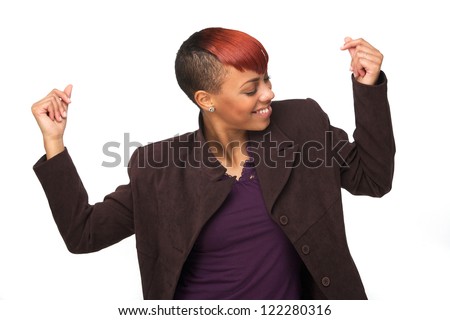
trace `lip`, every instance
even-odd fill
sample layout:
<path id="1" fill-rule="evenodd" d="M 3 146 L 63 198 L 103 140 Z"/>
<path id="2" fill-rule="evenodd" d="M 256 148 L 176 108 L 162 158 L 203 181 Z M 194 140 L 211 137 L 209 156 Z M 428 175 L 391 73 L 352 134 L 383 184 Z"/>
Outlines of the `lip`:
<path id="1" fill-rule="evenodd" d="M 272 110 L 271 105 L 267 105 L 269 106 L 264 107 L 252 112 L 254 115 L 259 117 L 266 118 L 270 117 Z M 268 109 L 268 111 L 264 113 L 262 113 L 258 112 L 265 109 Z"/>

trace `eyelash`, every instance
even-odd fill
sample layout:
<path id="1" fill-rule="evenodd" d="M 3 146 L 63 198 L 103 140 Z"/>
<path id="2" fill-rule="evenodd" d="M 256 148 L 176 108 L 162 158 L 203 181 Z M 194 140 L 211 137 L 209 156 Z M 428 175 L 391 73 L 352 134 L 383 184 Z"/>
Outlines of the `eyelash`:
<path id="1" fill-rule="evenodd" d="M 256 89 L 250 92 L 244 93 L 248 96 L 252 96 L 256 94 L 257 90 L 257 87 Z M 267 75 L 264 79 L 264 81 L 266 84 L 269 80 L 270 82 L 271 77 Z"/>

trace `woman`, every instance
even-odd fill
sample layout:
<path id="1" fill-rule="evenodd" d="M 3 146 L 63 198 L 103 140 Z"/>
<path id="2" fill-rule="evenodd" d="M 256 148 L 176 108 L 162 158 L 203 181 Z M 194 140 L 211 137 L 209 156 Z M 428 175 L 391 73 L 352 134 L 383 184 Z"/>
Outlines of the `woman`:
<path id="1" fill-rule="evenodd" d="M 34 169 L 45 191 L 55 220 L 68 249 L 74 253 L 96 252 L 135 233 L 144 299 L 366 299 L 364 288 L 346 242 L 340 191 L 342 187 L 353 193 L 380 197 L 391 189 L 395 149 L 387 97 L 387 79 L 381 71 L 382 54 L 365 41 L 346 38 L 342 49 L 350 52 L 356 119 L 355 142 L 349 143 L 346 133 L 330 125 L 327 116 L 313 99 L 276 101 L 267 72 L 268 54 L 257 40 L 242 32 L 219 28 L 208 28 L 195 33 L 183 43 L 177 54 L 175 66 L 178 83 L 187 96 L 200 108 L 199 130 L 138 148 L 129 161 L 130 184 L 120 186 L 100 203 L 89 206 L 87 194 L 62 140 L 73 86 L 67 86 L 64 91 L 55 90 L 32 106 L 32 111 L 42 131 L 46 153 L 35 165 Z"/>

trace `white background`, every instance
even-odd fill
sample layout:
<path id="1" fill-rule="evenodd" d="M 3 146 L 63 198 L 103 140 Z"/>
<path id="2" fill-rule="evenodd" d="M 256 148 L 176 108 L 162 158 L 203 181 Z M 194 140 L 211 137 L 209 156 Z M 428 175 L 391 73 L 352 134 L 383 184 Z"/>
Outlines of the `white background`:
<path id="1" fill-rule="evenodd" d="M 176 51 L 183 41 L 194 32 L 209 26 L 220 26 L 245 31 L 261 41 L 270 55 L 269 70 L 277 99 L 313 97 L 328 114 L 333 125 L 343 128 L 351 135 L 354 125 L 348 53 L 339 50 L 345 36 L 363 37 L 385 54 L 383 69 L 389 78 L 389 96 L 397 146 L 396 167 L 393 190 L 381 199 L 351 196 L 344 191 L 344 207 L 349 245 L 364 282 L 369 298 L 390 301 L 439 298 L 448 295 L 450 262 L 450 179 L 447 122 L 449 103 L 449 24 L 444 1 L 333 1 L 115 1 L 3 1 L 0 5 L 0 124 L 2 149 L 0 160 L 2 207 L 0 213 L 0 300 L 55 299 L 111 299 L 116 301 L 142 299 L 134 236 L 96 254 L 72 255 L 67 251 L 54 223 L 43 191 L 32 169 L 33 165 L 44 152 L 40 132 L 30 111 L 31 105 L 56 87 L 62 89 L 69 83 L 74 85 L 65 141 L 88 191 L 91 203 L 100 201 L 119 184 L 127 183 L 125 163 L 115 168 L 101 167 L 102 161 L 113 161 L 101 152 L 103 145 L 109 141 L 121 142 L 120 154 L 124 153 L 124 134 L 129 132 L 131 140 L 144 144 L 196 129 L 198 110 L 177 86 L 173 68 Z"/>

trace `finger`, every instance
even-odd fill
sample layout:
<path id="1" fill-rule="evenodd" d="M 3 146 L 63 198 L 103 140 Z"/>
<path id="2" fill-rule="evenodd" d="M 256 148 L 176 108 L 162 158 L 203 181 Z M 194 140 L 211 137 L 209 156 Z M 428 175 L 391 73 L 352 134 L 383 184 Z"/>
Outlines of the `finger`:
<path id="1" fill-rule="evenodd" d="M 351 40 L 346 43 L 342 48 L 347 48 L 349 51 L 351 55 L 352 59 L 364 58 L 369 59 L 374 59 L 372 60 L 377 61 L 381 64 L 383 57 L 383 55 L 379 51 L 364 40 L 362 39 L 358 39 L 356 40 Z M 353 47 L 350 46 L 353 45 L 357 45 Z"/>
<path id="2" fill-rule="evenodd" d="M 344 38 L 344 43 L 349 43 L 347 42 L 354 40 L 350 37 L 348 36 Z"/>
<path id="3" fill-rule="evenodd" d="M 355 59 L 364 59 L 372 61 L 381 65 L 382 60 L 382 56 L 379 52 L 367 51 L 362 50 L 358 50 L 355 55 Z"/>
<path id="4" fill-rule="evenodd" d="M 61 122 L 63 118 L 62 115 L 62 114 L 65 110 L 64 105 L 61 99 L 58 97 L 54 95 L 50 98 L 52 98 L 52 104 L 54 119 L 55 120 L 59 122 Z"/>
<path id="5" fill-rule="evenodd" d="M 349 39 L 347 40 L 349 41 L 345 41 L 344 45 L 341 48 L 341 50 L 346 50 L 350 48 L 354 48 L 358 46 L 363 46 L 375 49 L 372 45 L 365 40 L 361 38 L 357 39 L 354 40 L 349 37 L 346 37 L 345 40 Z"/>
<path id="6" fill-rule="evenodd" d="M 69 98 L 69 103 L 71 103 L 70 99 L 71 97 L 73 86 L 74 85 L 68 84 L 64 90 L 64 91 Z M 62 115 L 64 118 L 68 118 L 67 117 L 68 104 L 63 103 L 64 107 L 64 112 L 63 110 Z"/>
<path id="7" fill-rule="evenodd" d="M 59 111 L 62 117 L 62 118 L 66 118 L 67 116 L 68 106 L 67 102 L 66 104 L 63 100 L 60 100 L 59 105 Z"/>
<path id="8" fill-rule="evenodd" d="M 345 37 L 344 42 L 344 44 L 341 48 L 341 50 L 348 50 L 349 53 L 351 58 L 350 68 L 349 69 L 354 75 L 357 79 L 359 76 L 363 76 L 361 72 L 360 73 L 360 68 L 357 63 L 355 55 L 356 55 L 357 51 L 356 47 L 351 45 L 351 44 L 356 42 L 350 37 Z"/>
<path id="9" fill-rule="evenodd" d="M 49 104 L 47 107 L 47 111 L 48 117 L 51 119 L 49 120 L 55 121 L 55 114 L 54 110 L 55 110 L 54 106 L 54 102 L 51 100 L 50 99 Z"/>
<path id="10" fill-rule="evenodd" d="M 69 86 L 68 84 L 64 90 L 64 94 L 65 92 L 66 94 L 69 98 L 70 100 L 71 96 L 73 87 L 73 85 L 69 84 Z"/>
<path id="11" fill-rule="evenodd" d="M 344 41 L 344 45 L 342 47 L 341 45 L 341 50 L 348 50 L 351 57 L 353 58 L 355 51 L 355 49 L 350 46 L 348 46 L 348 43 L 352 42 L 354 40 L 350 37 L 345 37 Z"/>
<path id="12" fill-rule="evenodd" d="M 54 89 L 48 94 L 51 95 L 55 95 L 60 99 L 64 101 L 65 103 L 69 104 L 71 102 L 70 97 L 66 92 L 58 90 L 59 89 Z"/>
<path id="13" fill-rule="evenodd" d="M 354 57 L 351 62 L 353 67 L 358 69 L 358 70 L 362 68 L 366 69 L 365 71 L 369 70 L 373 72 L 378 72 L 381 68 L 383 57 L 381 53 L 372 51 L 357 50 Z"/>
<path id="14" fill-rule="evenodd" d="M 61 107 L 60 107 L 59 111 L 62 118 L 65 119 L 67 118 L 67 105 L 62 104 L 64 105 Z"/>
<path id="15" fill-rule="evenodd" d="M 342 50 L 347 50 L 352 47 L 350 44 L 351 42 L 355 42 L 354 41 L 350 36 L 349 38 L 348 36 L 344 38 L 344 44 L 339 48 Z"/>
<path id="16" fill-rule="evenodd" d="M 360 77 L 364 77 L 365 73 L 365 71 L 364 67 L 361 63 L 361 59 L 357 56 L 355 54 L 355 57 L 351 60 L 351 64 L 350 69 L 353 73 L 356 78 Z"/>
<path id="17" fill-rule="evenodd" d="M 362 62 L 362 63 L 367 73 L 372 74 L 379 74 L 381 69 L 379 66 L 379 64 L 370 60 L 366 60 Z"/>
<path id="18" fill-rule="evenodd" d="M 359 60 L 358 65 L 358 70 L 363 69 L 366 75 L 367 74 L 378 74 L 380 71 L 380 66 L 378 62 L 368 59 L 363 58 Z"/>
<path id="19" fill-rule="evenodd" d="M 379 76 L 381 71 L 380 64 L 376 61 L 368 59 L 362 58 L 355 63 L 355 68 L 354 75 L 357 81 L 366 84 L 371 85 L 375 84 Z"/>
<path id="20" fill-rule="evenodd" d="M 365 76 L 366 72 L 366 71 L 364 67 L 360 62 L 352 64 L 351 69 L 353 73 L 356 78 L 363 77 Z"/>

